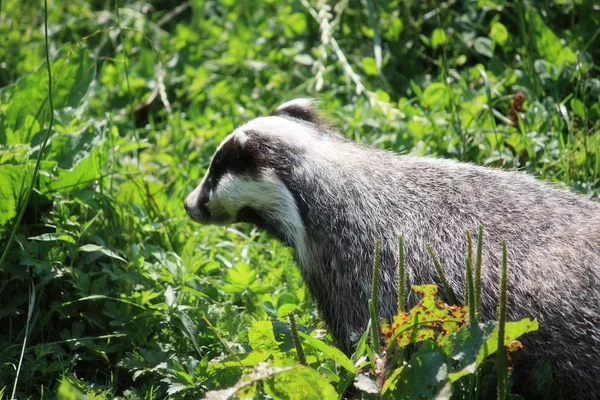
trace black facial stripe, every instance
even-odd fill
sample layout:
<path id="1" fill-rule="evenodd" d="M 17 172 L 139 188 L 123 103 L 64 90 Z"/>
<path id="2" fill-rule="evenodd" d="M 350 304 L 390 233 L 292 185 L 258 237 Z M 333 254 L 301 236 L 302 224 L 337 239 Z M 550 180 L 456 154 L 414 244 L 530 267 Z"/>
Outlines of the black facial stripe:
<path id="1" fill-rule="evenodd" d="M 224 174 L 231 172 L 238 174 L 247 173 L 253 173 L 258 167 L 255 162 L 256 158 L 253 152 L 252 146 L 242 146 L 235 137 L 231 137 L 228 141 L 224 143 L 214 156 L 210 167 L 211 171 L 209 177 L 210 185 L 213 190 L 217 187 L 219 181 Z"/>

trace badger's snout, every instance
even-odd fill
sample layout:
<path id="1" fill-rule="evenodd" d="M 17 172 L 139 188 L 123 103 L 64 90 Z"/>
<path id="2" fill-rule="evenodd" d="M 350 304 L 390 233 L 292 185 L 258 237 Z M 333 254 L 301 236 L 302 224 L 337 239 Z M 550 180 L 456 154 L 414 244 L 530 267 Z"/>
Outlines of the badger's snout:
<path id="1" fill-rule="evenodd" d="M 206 224 L 211 222 L 211 214 L 207 206 L 207 205 L 210 200 L 210 193 L 204 186 L 204 180 L 195 190 L 188 195 L 184 201 L 184 207 L 191 219 L 197 222 Z"/>

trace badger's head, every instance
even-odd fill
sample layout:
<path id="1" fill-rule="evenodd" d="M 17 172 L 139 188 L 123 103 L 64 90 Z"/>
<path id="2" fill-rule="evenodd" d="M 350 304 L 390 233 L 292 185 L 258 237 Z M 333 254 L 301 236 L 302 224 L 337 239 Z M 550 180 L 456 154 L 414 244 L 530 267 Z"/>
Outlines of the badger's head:
<path id="1" fill-rule="evenodd" d="M 250 222 L 264 228 L 290 245 L 297 247 L 304 238 L 305 227 L 304 220 L 308 208 L 303 199 L 303 179 L 307 171 L 306 154 L 323 146 L 323 139 L 333 135 L 319 125 L 318 117 L 309 99 L 297 99 L 282 105 L 268 116 L 255 119 L 235 130 L 217 148 L 206 174 L 196 189 L 185 198 L 184 207 L 193 220 L 205 224 L 227 224 L 237 222 Z"/>

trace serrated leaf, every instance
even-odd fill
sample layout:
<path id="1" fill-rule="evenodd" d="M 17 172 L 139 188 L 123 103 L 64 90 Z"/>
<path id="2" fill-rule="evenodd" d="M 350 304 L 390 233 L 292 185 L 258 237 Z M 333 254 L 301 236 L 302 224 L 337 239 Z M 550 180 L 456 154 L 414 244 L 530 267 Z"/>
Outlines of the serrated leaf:
<path id="1" fill-rule="evenodd" d="M 248 338 L 250 346 L 256 351 L 278 351 L 279 347 L 279 343 L 276 341 L 273 329 L 273 325 L 271 321 L 256 321 L 248 333 Z"/>

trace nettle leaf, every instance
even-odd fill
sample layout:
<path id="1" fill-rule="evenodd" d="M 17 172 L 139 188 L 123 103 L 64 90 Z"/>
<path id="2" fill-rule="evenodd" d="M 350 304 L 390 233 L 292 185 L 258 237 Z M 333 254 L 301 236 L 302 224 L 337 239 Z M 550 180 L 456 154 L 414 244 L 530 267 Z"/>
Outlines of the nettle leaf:
<path id="1" fill-rule="evenodd" d="M 265 293 L 269 288 L 268 286 L 259 282 L 257 278 L 256 271 L 252 269 L 247 262 L 244 261 L 239 263 L 236 267 L 227 270 L 225 282 L 228 282 L 220 288 L 225 292 L 234 294 L 238 293 L 242 293 L 247 290 L 254 293 Z"/>
<path id="2" fill-rule="evenodd" d="M 256 321 L 248 333 L 248 338 L 250 346 L 256 351 L 279 351 L 279 344 L 275 338 L 273 329 L 273 325 L 271 321 Z"/>
<path id="3" fill-rule="evenodd" d="M 299 335 L 304 339 L 304 343 L 309 345 L 315 349 L 322 352 L 324 354 L 329 358 L 333 360 L 339 364 L 347 370 L 352 373 L 357 373 L 358 369 L 352 362 L 343 352 L 336 348 L 328 345 L 322 341 L 318 339 L 299 331 Z"/>

